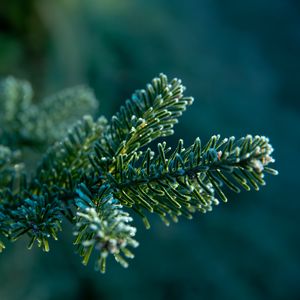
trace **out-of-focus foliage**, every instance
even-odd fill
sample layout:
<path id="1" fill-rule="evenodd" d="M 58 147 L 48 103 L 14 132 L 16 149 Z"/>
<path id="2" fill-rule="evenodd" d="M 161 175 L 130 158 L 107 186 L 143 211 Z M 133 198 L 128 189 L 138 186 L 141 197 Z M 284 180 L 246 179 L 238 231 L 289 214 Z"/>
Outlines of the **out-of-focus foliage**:
<path id="1" fill-rule="evenodd" d="M 85 114 L 93 112 L 97 109 L 98 103 L 92 91 L 84 87 L 70 88 L 45 99 L 37 105 L 33 104 L 33 91 L 29 82 L 23 80 L 19 80 L 12 77 L 8 77 L 0 83 L 0 99 L 1 135 L 1 143 L 18 145 L 19 147 L 25 144 L 29 144 L 33 147 L 43 145 L 45 148 L 63 137 L 68 129 L 80 118 Z"/>
<path id="2" fill-rule="evenodd" d="M 192 223 L 185 222 L 167 229 L 154 218 L 151 232 L 144 236 L 142 229 L 137 233 L 142 246 L 137 249 L 135 261 L 130 269 L 125 271 L 112 267 L 107 277 L 97 277 L 92 269 L 84 271 L 74 256 L 69 255 L 71 250 L 67 236 L 65 245 L 54 247 L 53 257 L 29 253 L 23 250 L 23 245 L 18 245 L 4 252 L 1 258 L 1 274 L 0 297 L 4 299 L 139 299 L 189 299 L 295 299 L 299 298 L 299 282 L 300 248 L 298 236 L 298 184 L 300 123 L 299 118 L 299 49 L 299 3 L 293 0 L 249 1 L 188 0 L 184 1 L 118 1 L 12 1 L 0 3 L 0 75 L 14 74 L 31 80 L 39 95 L 54 91 L 69 85 L 87 83 L 95 89 L 97 97 L 101 100 L 101 114 L 111 114 L 136 86 L 140 86 L 159 71 L 183 78 L 196 100 L 192 109 L 183 118 L 175 138 L 184 137 L 188 145 L 198 134 L 204 138 L 218 132 L 223 136 L 262 132 L 271 138 L 275 147 L 280 175 L 259 194 L 249 193 L 235 203 L 222 206 L 211 215 L 203 216 Z"/>

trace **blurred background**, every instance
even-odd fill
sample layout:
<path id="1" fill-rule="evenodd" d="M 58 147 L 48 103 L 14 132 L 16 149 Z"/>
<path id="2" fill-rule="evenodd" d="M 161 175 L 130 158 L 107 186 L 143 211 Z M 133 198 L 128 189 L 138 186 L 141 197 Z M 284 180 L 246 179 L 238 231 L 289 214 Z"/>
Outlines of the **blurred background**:
<path id="1" fill-rule="evenodd" d="M 36 99 L 76 84 L 85 83 L 93 88 L 100 102 L 99 114 L 110 117 L 134 90 L 140 88 L 161 72 L 181 78 L 187 87 L 187 94 L 195 97 L 194 105 L 182 118 L 169 142 L 175 144 L 180 137 L 190 144 L 198 135 L 204 141 L 217 132 L 224 136 L 254 134 L 269 136 L 275 149 L 276 167 L 280 172 L 279 176 L 266 179 L 268 184 L 259 192 L 250 192 L 237 195 L 229 193 L 229 203 L 215 208 L 213 212 L 205 215 L 196 214 L 193 221 L 183 220 L 167 228 L 158 218 L 152 217 L 152 229 L 146 232 L 137 218 L 139 247 L 135 252 L 136 256 L 126 271 L 111 260 L 106 276 L 94 272 L 92 261 L 88 267 L 82 266 L 79 256 L 73 253 L 71 226 L 67 225 L 58 242 L 52 242 L 50 253 L 46 254 L 37 249 L 30 251 L 26 249 L 26 239 L 9 246 L 0 257 L 0 300 L 26 300 L 159 299 L 231 299 L 300 299 L 300 288 L 299 189 L 300 117 L 300 2 L 295 0 L 246 0 L 242 1 L 202 0 L 169 1 L 165 0 L 87 0 L 83 1 L 75 0 L 0 0 L 0 76 L 14 75 L 31 81 L 35 91 Z"/>

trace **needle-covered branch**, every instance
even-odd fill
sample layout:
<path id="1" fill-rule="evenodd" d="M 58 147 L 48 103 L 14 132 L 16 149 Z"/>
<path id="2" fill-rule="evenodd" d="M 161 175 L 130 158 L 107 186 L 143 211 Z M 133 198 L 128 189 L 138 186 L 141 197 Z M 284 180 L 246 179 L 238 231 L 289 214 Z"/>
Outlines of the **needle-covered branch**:
<path id="1" fill-rule="evenodd" d="M 272 155 L 273 149 L 266 137 L 249 135 L 237 140 L 233 137 L 222 139 L 216 135 L 203 145 L 198 137 L 191 146 L 185 147 L 182 139 L 173 150 L 163 142 L 158 143 L 156 151 L 144 147 L 156 139 L 173 134 L 173 128 L 184 111 L 193 102 L 193 98 L 184 96 L 184 87 L 178 79 L 169 80 L 162 73 L 143 89 L 136 91 L 109 123 L 103 116 L 95 121 L 91 116 L 85 116 L 75 124 L 71 124 L 79 116 L 96 108 L 96 101 L 92 92 L 84 87 L 67 90 L 38 104 L 31 104 L 33 93 L 29 82 L 9 78 L 2 82 L 0 90 L 0 111 L 2 130 L 0 136 L 0 156 L 0 252 L 4 247 L 3 241 L 8 240 L 14 241 L 25 235 L 29 236 L 29 249 L 35 242 L 45 251 L 49 251 L 49 240 L 58 238 L 58 234 L 62 227 L 62 221 L 67 220 L 74 224 L 75 246 L 86 265 L 93 251 L 97 253 L 96 268 L 105 273 L 107 257 L 112 256 L 124 267 L 128 265 L 125 259 L 134 257 L 129 248 L 137 247 L 138 243 L 134 238 L 136 230 L 131 224 L 132 219 L 124 208 L 141 216 L 146 226 L 151 227 L 147 218 L 147 212 L 158 214 L 167 225 L 171 220 L 177 221 L 180 215 L 190 218 L 196 211 L 205 212 L 210 211 L 221 200 L 227 202 L 226 189 L 239 193 L 241 189 L 250 190 L 251 186 L 256 190 L 265 183 L 264 177 L 266 173 L 277 174 L 269 165 L 274 162 Z M 61 136 L 62 132 L 64 137 L 52 144 L 41 160 L 33 175 L 24 173 L 25 169 L 15 148 L 25 142 L 36 151 L 35 144 L 51 142 Z"/>
<path id="2" fill-rule="evenodd" d="M 198 210 L 202 212 L 210 211 L 213 204 L 218 204 L 220 199 L 227 203 L 227 198 L 224 192 L 225 185 L 235 192 L 240 192 L 241 187 L 249 191 L 251 185 L 255 190 L 259 190 L 259 185 L 265 185 L 264 177 L 265 173 L 276 174 L 276 171 L 267 166 L 274 161 L 271 155 L 273 150 L 266 137 L 249 135 L 236 141 L 233 137 L 220 140 L 220 136 L 213 136 L 203 148 L 198 137 L 190 147 L 184 148 L 183 141 L 179 141 L 176 149 L 172 152 L 166 147 L 166 143 L 158 144 L 157 155 L 149 147 L 140 159 L 125 163 L 121 154 L 115 164 L 114 173 L 108 173 L 108 180 L 113 188 L 115 197 L 124 205 L 132 207 L 140 213 L 145 209 L 159 214 L 168 225 L 166 216 L 170 215 L 176 222 L 178 216 L 183 215 L 191 219 L 192 213 Z"/>
<path id="3" fill-rule="evenodd" d="M 103 185 L 96 194 L 92 194 L 85 185 L 81 184 L 77 190 L 78 197 L 76 199 L 76 204 L 79 209 L 77 213 L 76 224 L 76 229 L 74 233 L 76 237 L 74 244 L 77 245 L 77 250 L 83 258 L 83 264 L 87 264 L 91 254 L 94 249 L 98 252 L 96 264 L 96 269 L 104 273 L 106 269 L 106 260 L 109 254 L 113 255 L 117 262 L 126 268 L 128 264 L 124 257 L 129 258 L 134 258 L 134 256 L 128 247 L 137 247 L 138 243 L 134 238 L 137 229 L 129 224 L 132 220 L 128 213 L 123 211 L 121 206 L 118 200 L 114 199 L 113 195 L 108 192 L 110 187 Z"/>
<path id="4" fill-rule="evenodd" d="M 102 158 L 98 164 L 101 168 L 107 168 L 107 165 L 116 160 L 117 155 L 127 155 L 123 158 L 128 161 L 137 150 L 158 138 L 168 136 L 174 133 L 173 127 L 177 123 L 179 118 L 189 105 L 193 104 L 193 98 L 184 96 L 185 87 L 181 84 L 181 80 L 175 78 L 169 81 L 165 74 L 160 74 L 159 77 L 153 79 L 151 84 L 147 84 L 146 89 L 138 90 L 133 94 L 130 100 L 126 100 L 125 105 L 121 107 L 120 111 L 113 116 L 104 139 L 100 141 L 96 146 L 97 156 Z"/>

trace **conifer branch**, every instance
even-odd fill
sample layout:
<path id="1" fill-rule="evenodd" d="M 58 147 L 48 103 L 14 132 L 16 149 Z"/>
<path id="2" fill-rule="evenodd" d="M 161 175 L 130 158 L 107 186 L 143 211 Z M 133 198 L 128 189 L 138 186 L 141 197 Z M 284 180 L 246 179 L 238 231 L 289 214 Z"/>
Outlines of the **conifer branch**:
<path id="1" fill-rule="evenodd" d="M 138 246 L 138 242 L 133 239 L 137 229 L 129 224 L 132 220 L 129 214 L 123 211 L 121 206 L 118 201 L 113 198 L 112 194 L 106 193 L 110 187 L 103 185 L 96 195 L 93 195 L 84 184 L 81 184 L 77 191 L 78 196 L 76 199 L 76 203 L 79 208 L 76 221 L 76 230 L 74 234 L 76 237 L 74 244 L 77 245 L 77 250 L 83 258 L 83 262 L 86 266 L 88 262 L 93 249 L 95 249 L 98 253 L 96 268 L 104 274 L 106 269 L 106 258 L 111 253 L 121 265 L 126 268 L 129 265 L 123 257 L 134 258 L 134 256 L 128 248 L 129 246 L 134 248 Z"/>
<path id="2" fill-rule="evenodd" d="M 59 191 L 62 193 L 70 191 L 74 191 L 81 179 L 87 175 L 92 175 L 94 171 L 90 157 L 93 153 L 94 145 L 106 130 L 107 122 L 105 118 L 101 117 L 95 122 L 91 116 L 85 115 L 82 120 L 77 122 L 68 132 L 65 138 L 50 147 L 47 153 L 43 158 L 41 163 L 37 169 L 37 173 L 33 181 L 32 189 L 33 187 L 38 194 L 43 185 L 49 186 L 51 191 Z"/>
<path id="3" fill-rule="evenodd" d="M 174 78 L 170 82 L 165 74 L 160 74 L 159 77 L 153 79 L 151 84 L 147 84 L 146 89 L 138 90 L 133 94 L 130 100 L 126 100 L 125 106 L 121 106 L 120 111 L 115 115 L 112 118 L 106 134 L 102 141 L 96 145 L 96 149 L 98 157 L 102 157 L 98 166 L 102 168 L 107 168 L 107 165 L 116 160 L 118 155 L 125 155 L 123 159 L 128 160 L 132 159 L 132 154 L 137 155 L 137 150 L 158 138 L 174 134 L 173 126 L 177 123 L 179 118 L 189 105 L 193 104 L 193 98 L 184 96 L 185 87 L 181 84 L 181 80 Z"/>
<path id="4" fill-rule="evenodd" d="M 190 147 L 184 149 L 182 139 L 178 143 L 177 147 L 171 154 L 165 143 L 158 144 L 158 154 L 155 154 L 149 147 L 141 159 L 125 164 L 121 155 L 115 165 L 115 173 L 109 174 L 108 179 L 113 189 L 115 197 L 124 205 L 136 208 L 140 213 L 142 209 L 158 213 L 165 222 L 170 224 L 166 216 L 170 215 L 176 222 L 178 216 L 183 215 L 192 219 L 192 213 L 198 210 L 202 212 L 210 211 L 213 204 L 219 204 L 218 199 L 228 202 L 223 190 L 225 186 L 239 194 L 241 187 L 249 191 L 251 184 L 255 190 L 259 190 L 259 185 L 265 185 L 264 174 L 269 173 L 276 174 L 276 171 L 267 166 L 274 161 L 271 157 L 272 149 L 267 138 L 259 136 L 253 137 L 249 135 L 237 141 L 233 137 L 220 140 L 220 136 L 213 136 L 202 149 L 199 137 Z"/>
<path id="5" fill-rule="evenodd" d="M 57 239 L 63 219 L 67 219 L 74 224 L 75 246 L 86 265 L 93 251 L 97 252 L 96 268 L 105 273 L 106 259 L 111 254 L 125 268 L 128 264 L 124 257 L 130 258 L 134 257 L 129 248 L 136 248 L 138 244 L 134 238 L 136 230 L 131 224 L 132 218 L 123 207 L 141 216 L 147 228 L 151 227 L 147 218 L 147 212 L 156 213 L 168 225 L 171 219 L 176 222 L 181 215 L 191 219 L 196 210 L 205 213 L 221 200 L 227 202 L 226 189 L 239 193 L 241 189 L 250 190 L 251 187 L 257 190 L 265 184 L 264 177 L 266 173 L 276 175 L 277 171 L 268 166 L 275 161 L 272 157 L 273 148 L 266 137 L 248 135 L 238 140 L 233 137 L 221 139 L 219 135 L 213 136 L 204 146 L 198 137 L 192 145 L 185 148 L 183 140 L 179 140 L 177 147 L 173 150 L 164 142 L 158 143 L 156 152 L 144 147 L 156 139 L 173 134 L 173 128 L 184 111 L 193 102 L 193 98 L 184 96 L 184 88 L 178 79 L 168 80 L 162 73 L 142 90 L 136 91 L 109 123 L 102 117 L 95 121 L 91 116 L 85 116 L 74 125 L 70 126 L 76 118 L 96 107 L 96 101 L 91 90 L 79 88 L 67 90 L 39 104 L 32 104 L 31 99 L 33 94 L 30 83 L 10 78 L 2 82 L 0 90 L 0 101 L 2 131 L 0 137 L 2 144 L 15 147 L 31 140 L 33 146 L 43 141 L 57 139 L 65 129 L 64 138 L 58 140 L 50 147 L 38 166 L 33 176 L 24 173 L 25 169 L 16 150 L 11 150 L 5 146 L 0 146 L 0 252 L 4 247 L 4 240 L 14 241 L 26 234 L 30 238 L 29 249 L 35 242 L 45 251 L 49 251 L 49 239 Z"/>

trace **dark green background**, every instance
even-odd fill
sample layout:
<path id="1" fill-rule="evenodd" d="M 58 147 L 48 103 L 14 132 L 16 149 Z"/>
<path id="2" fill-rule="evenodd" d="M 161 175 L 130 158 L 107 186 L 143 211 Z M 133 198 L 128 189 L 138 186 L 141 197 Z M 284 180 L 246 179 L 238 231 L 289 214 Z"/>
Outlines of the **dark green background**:
<path id="1" fill-rule="evenodd" d="M 205 215 L 197 214 L 193 221 L 182 220 L 168 228 L 154 216 L 151 230 L 146 232 L 137 218 L 139 247 L 136 251 L 136 257 L 126 271 L 111 260 L 106 276 L 94 272 L 92 263 L 86 268 L 81 265 L 79 257 L 73 253 L 71 226 L 67 225 L 58 242 L 51 242 L 51 251 L 48 255 L 36 249 L 27 251 L 26 238 L 8 247 L 0 257 L 0 300 L 138 299 L 231 299 L 300 299 L 299 181 L 300 127 L 300 1 L 286 0 L 187 0 L 183 1 L 133 0 L 72 0 L 66 1 L 0 0 L 0 76 L 13 75 L 31 80 L 35 89 L 37 98 L 79 83 L 86 83 L 93 88 L 100 102 L 100 113 L 110 117 L 135 89 L 141 88 L 160 72 L 181 78 L 187 87 L 187 94 L 195 97 L 194 105 L 186 113 L 177 126 L 175 136 L 167 140 L 173 144 L 181 137 L 189 144 L 199 135 L 205 141 L 213 134 L 242 136 L 249 133 L 268 135 L 275 149 L 276 167 L 280 173 L 278 177 L 267 177 L 267 186 L 257 193 L 229 194 L 230 202 L 215 208 L 213 212 Z"/>

